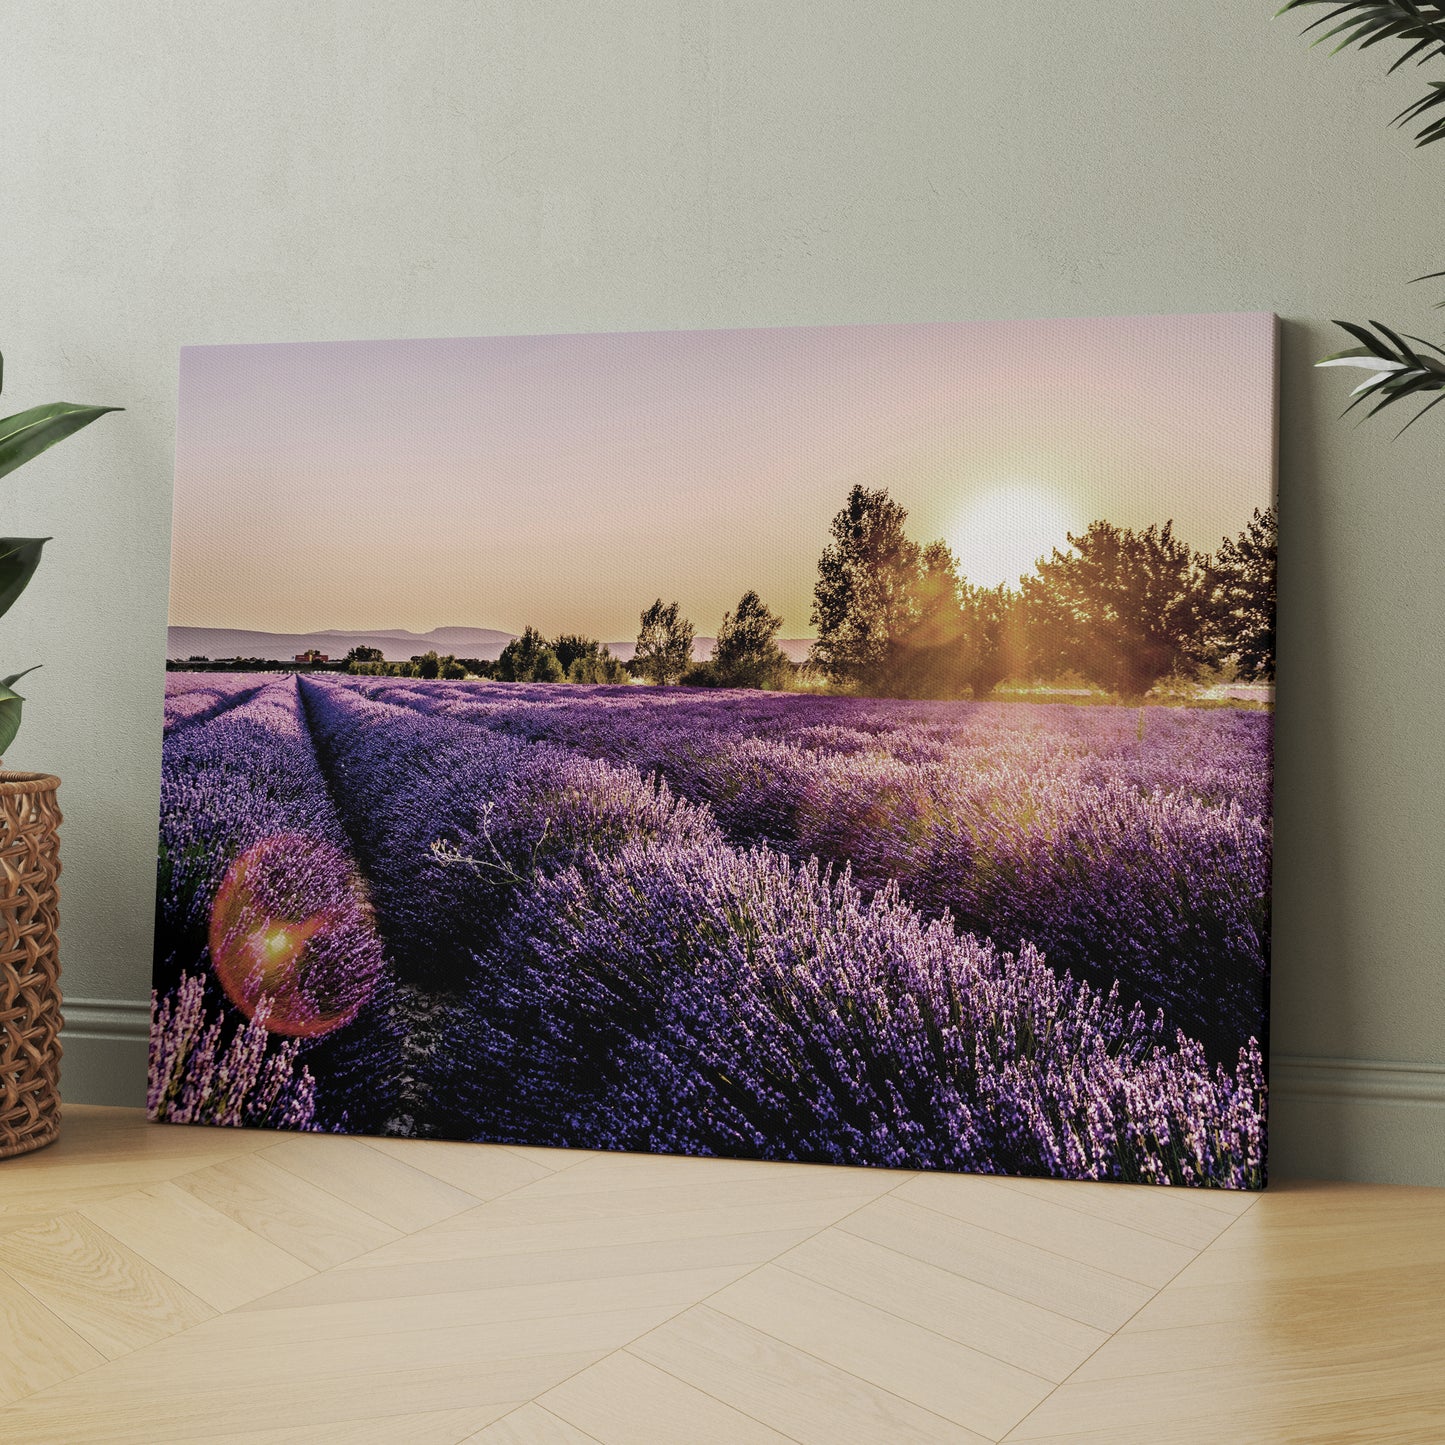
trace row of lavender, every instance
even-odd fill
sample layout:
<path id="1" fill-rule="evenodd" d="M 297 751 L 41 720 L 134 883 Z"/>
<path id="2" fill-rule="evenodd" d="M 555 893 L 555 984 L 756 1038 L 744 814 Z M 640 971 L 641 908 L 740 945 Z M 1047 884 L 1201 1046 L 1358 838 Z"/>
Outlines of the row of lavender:
<path id="1" fill-rule="evenodd" d="M 402 1075 L 404 1042 L 394 1018 L 393 993 L 365 890 L 315 757 L 293 676 L 168 679 L 159 843 L 155 974 L 157 991 L 151 1049 L 149 1113 L 174 1121 L 367 1131 L 381 1128 L 394 1116 Z M 270 946 L 280 942 L 282 963 L 304 961 L 264 998 L 258 995 Z M 226 926 L 223 892 L 237 901 Z"/>
<path id="2" fill-rule="evenodd" d="M 1013 704 L 959 706 L 756 694 L 704 695 L 623 688 L 557 689 L 530 685 L 428 686 L 370 680 L 358 689 L 372 697 L 657 775 L 682 797 L 709 806 L 731 844 L 775 847 L 800 865 L 813 858 L 845 868 L 867 896 L 891 885 L 927 918 L 943 917 L 1010 950 L 1035 945 L 1054 967 L 1143 1004 L 1229 1062 L 1258 1030 L 1264 1007 L 1269 935 L 1271 716 L 1265 712 L 1135 709 Z"/>
<path id="3" fill-rule="evenodd" d="M 548 1144 L 1249 1186 L 1262 1178 L 1263 1061 L 1252 1043 L 1224 1068 L 1138 1007 L 1051 970 L 1030 945 L 1011 955 L 921 914 L 888 882 L 870 890 L 763 844 L 729 838 L 710 804 L 682 797 L 639 770 L 564 747 L 368 698 L 352 685 L 309 679 L 300 683 L 306 718 L 375 906 L 397 977 L 431 996 L 428 1048 L 414 1051 L 412 1090 L 426 1127 L 446 1135 Z"/>
<path id="4" fill-rule="evenodd" d="M 1115 997 L 1059 977 L 1027 946 L 1011 957 L 917 914 L 888 883 L 865 890 L 723 832 L 712 809 L 653 786 L 630 758 L 613 763 L 530 738 L 525 713 L 499 719 L 506 729 L 420 714 L 432 698 L 395 695 L 410 711 L 368 700 L 339 682 L 302 682 L 303 710 L 293 679 L 228 678 L 229 696 L 176 686 L 168 704 L 157 976 L 175 990 L 160 1006 L 151 1106 L 161 1116 L 625 1148 L 1246 1185 L 1261 1179 L 1263 1084 L 1257 1047 L 1225 1071 Z M 239 866 L 251 914 L 319 923 L 304 949 L 305 979 L 288 981 L 281 1034 L 243 1021 L 217 981 L 235 947 L 215 920 Z M 863 728 L 773 715 L 773 733 L 816 732 L 788 745 L 840 760 L 885 752 L 856 745 Z M 306 1009 L 333 1017 L 349 985 L 359 994 L 342 1027 L 306 1040 Z M 927 735 L 905 742 L 906 720 L 873 714 L 873 737 L 926 750 Z M 485 689 L 498 707 L 537 708 L 545 688 L 510 697 Z M 676 729 L 678 747 L 705 732 L 694 715 Z M 357 906 L 363 872 L 377 913 Z"/>

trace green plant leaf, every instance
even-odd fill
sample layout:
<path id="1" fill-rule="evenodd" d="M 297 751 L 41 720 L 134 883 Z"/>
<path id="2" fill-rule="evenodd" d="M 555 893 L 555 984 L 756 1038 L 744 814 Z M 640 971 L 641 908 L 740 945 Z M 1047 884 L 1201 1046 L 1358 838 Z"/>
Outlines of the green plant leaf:
<path id="1" fill-rule="evenodd" d="M 1445 8 L 1431 0 L 1288 0 L 1276 13 L 1276 17 L 1311 5 L 1331 7 L 1327 13 L 1318 17 L 1305 28 L 1306 35 L 1321 26 L 1331 27 L 1312 42 L 1317 45 L 1342 33 L 1346 37 L 1335 50 L 1358 44 L 1362 49 L 1386 40 L 1410 42 L 1410 49 L 1395 63 L 1396 67 L 1430 47 L 1445 47 Z"/>
<path id="2" fill-rule="evenodd" d="M 0 754 L 7 750 L 17 734 L 21 724 L 23 703 L 25 699 L 6 683 L 0 683 Z"/>
<path id="3" fill-rule="evenodd" d="M 36 407 L 0 420 L 0 476 L 4 476 L 55 444 L 109 412 L 123 410 L 118 407 L 101 407 L 58 402 Z"/>
<path id="4" fill-rule="evenodd" d="M 25 589 L 39 564 L 42 548 L 49 538 L 0 538 L 0 616 L 7 612 Z"/>
<path id="5" fill-rule="evenodd" d="M 1352 46 L 1364 50 L 1385 41 L 1398 41 L 1408 46 L 1389 66 L 1390 73 L 1412 60 L 1418 65 L 1445 56 L 1445 6 L 1435 0 L 1288 0 L 1277 13 L 1277 17 L 1309 5 L 1328 6 L 1328 10 L 1305 27 L 1305 34 L 1326 26 L 1311 42 L 1316 45 L 1337 39 L 1330 53 L 1335 54 Z M 1421 118 L 1445 101 L 1441 93 L 1442 82 L 1430 82 L 1430 92 L 1397 115 L 1391 124 L 1404 125 Z M 1445 119 L 1431 117 L 1415 139 L 1418 146 L 1445 138 Z"/>
<path id="6" fill-rule="evenodd" d="M 1445 393 L 1445 363 L 1423 352 L 1429 350 L 1444 354 L 1437 345 L 1412 336 L 1406 339 L 1378 322 L 1372 321 L 1368 327 L 1337 321 L 1338 325 L 1361 344 L 1322 359 L 1315 365 L 1323 367 L 1361 367 L 1373 373 L 1354 389 L 1346 412 L 1367 401 L 1372 404 L 1367 416 L 1374 416 L 1386 407 L 1425 393 Z M 1401 428 L 1401 432 L 1445 397 L 1438 394 Z M 1416 343 L 1423 350 L 1417 351 L 1408 342 Z"/>

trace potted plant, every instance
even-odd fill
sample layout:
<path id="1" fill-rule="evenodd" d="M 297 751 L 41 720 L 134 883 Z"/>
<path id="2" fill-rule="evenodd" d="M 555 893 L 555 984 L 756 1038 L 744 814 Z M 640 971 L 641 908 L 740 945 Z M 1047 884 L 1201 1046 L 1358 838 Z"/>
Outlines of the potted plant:
<path id="1" fill-rule="evenodd" d="M 59 812 L 55 802 L 59 779 L 46 774 L 4 771 L 0 764 L 0 1159 L 32 1150 L 54 1141 L 59 1123 L 60 1004 L 56 934 Z M 0 478 L 114 408 L 58 402 L 39 406 L 0 420 Z M 25 589 L 38 566 L 46 538 L 0 537 L 0 616 L 7 612 Z M 7 750 L 20 728 L 24 700 L 14 687 L 34 666 L 0 679 L 0 754 Z M 0 356 L 0 385 L 3 389 L 3 360 Z"/>

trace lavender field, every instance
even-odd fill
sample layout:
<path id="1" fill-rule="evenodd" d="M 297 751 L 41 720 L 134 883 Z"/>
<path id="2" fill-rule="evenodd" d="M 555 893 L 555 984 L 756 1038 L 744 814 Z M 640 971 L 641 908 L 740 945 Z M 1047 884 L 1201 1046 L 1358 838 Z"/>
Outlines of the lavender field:
<path id="1" fill-rule="evenodd" d="M 767 692 L 320 675 L 173 673 L 166 694 L 151 1114 L 168 1119 L 605 1148 L 1252 1188 L 1264 1183 L 1263 1039 L 1269 936 L 1271 714 L 1259 710 L 900 701 Z"/>

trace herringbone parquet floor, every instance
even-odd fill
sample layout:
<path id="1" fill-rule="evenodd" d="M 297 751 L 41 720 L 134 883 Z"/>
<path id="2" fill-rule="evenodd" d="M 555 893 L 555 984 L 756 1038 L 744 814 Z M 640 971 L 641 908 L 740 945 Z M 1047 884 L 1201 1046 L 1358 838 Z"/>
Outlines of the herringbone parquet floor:
<path id="1" fill-rule="evenodd" d="M 195 1441 L 429 1445 L 612 1442 L 1200 1441 L 1445 1440 L 1445 1192 L 1344 1186 L 1285 1186 L 1263 1197 L 795 1166 L 153 1126 L 134 1111 L 70 1108 L 60 1144 L 0 1166 L 0 1437 L 9 1445 Z"/>

